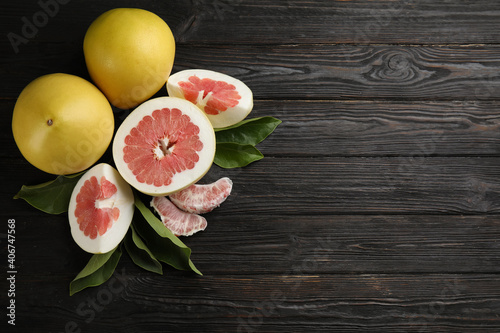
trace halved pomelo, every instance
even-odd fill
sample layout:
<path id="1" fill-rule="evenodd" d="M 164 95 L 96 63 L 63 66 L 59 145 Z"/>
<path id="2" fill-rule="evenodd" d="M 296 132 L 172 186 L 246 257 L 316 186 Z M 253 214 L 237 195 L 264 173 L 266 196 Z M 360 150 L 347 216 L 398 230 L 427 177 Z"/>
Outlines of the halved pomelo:
<path id="1" fill-rule="evenodd" d="M 118 245 L 126 234 L 132 220 L 134 209 L 134 196 L 130 186 L 110 164 L 101 163 L 93 167 L 84 174 L 77 183 L 72 193 L 68 210 L 69 222 L 72 236 L 76 243 L 84 250 L 91 253 L 105 253 L 110 251 Z"/>
<path id="2" fill-rule="evenodd" d="M 227 177 L 223 177 L 215 182 L 208 184 L 194 184 L 185 189 L 174 193 L 169 196 L 170 200 L 178 207 L 183 210 L 191 213 L 202 214 L 210 212 L 224 202 L 231 192 L 233 182 Z"/>
<path id="3" fill-rule="evenodd" d="M 248 86 L 241 81 L 228 75 L 214 71 L 199 69 L 192 69 L 178 72 L 170 76 L 167 82 L 167 89 L 169 96 L 178 97 L 183 98 L 195 104 L 206 113 L 214 128 L 221 128 L 233 125 L 246 118 L 253 108 L 253 95 Z"/>
<path id="4" fill-rule="evenodd" d="M 145 102 L 135 109 L 122 123 L 116 133 L 113 144 L 113 157 L 118 170 L 124 179 L 135 188 L 144 193 L 154 196 L 164 196 L 187 187 L 201 179 L 211 167 L 215 153 L 215 133 L 208 119 L 202 111 L 190 102 L 179 98 L 171 97 L 159 97 Z"/>
<path id="5" fill-rule="evenodd" d="M 164 225 L 177 236 L 190 236 L 197 232 L 205 229 L 207 225 L 207 222 L 205 218 L 199 215 L 182 211 L 176 206 L 165 196 L 153 197 L 151 204 L 160 217 Z"/>

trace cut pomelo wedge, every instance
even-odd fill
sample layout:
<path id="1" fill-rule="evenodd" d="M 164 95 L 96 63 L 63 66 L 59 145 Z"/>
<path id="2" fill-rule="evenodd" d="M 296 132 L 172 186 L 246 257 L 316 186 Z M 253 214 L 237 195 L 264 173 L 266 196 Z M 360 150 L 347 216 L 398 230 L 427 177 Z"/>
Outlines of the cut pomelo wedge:
<path id="1" fill-rule="evenodd" d="M 248 86 L 241 81 L 228 75 L 213 71 L 200 69 L 192 69 L 178 72 L 170 76 L 167 82 L 167 89 L 169 96 L 183 98 L 193 103 L 206 113 L 214 128 L 221 128 L 233 125 L 246 118 L 253 108 L 253 95 Z"/>
<path id="2" fill-rule="evenodd" d="M 145 102 L 135 109 L 122 123 L 116 133 L 113 144 L 113 157 L 118 170 L 124 179 L 135 188 L 144 193 L 154 196 L 164 196 L 187 187 L 201 179 L 211 167 L 215 153 L 215 133 L 208 119 L 201 110 L 191 103 L 183 99 L 172 97 L 159 97 Z"/>
<path id="3" fill-rule="evenodd" d="M 153 197 L 151 204 L 160 217 L 164 225 L 173 233 L 177 236 L 190 236 L 199 231 L 203 231 L 207 227 L 207 222 L 205 218 L 199 215 L 182 211 L 176 206 L 166 197 L 162 196 L 163 197 Z"/>
<path id="4" fill-rule="evenodd" d="M 232 188 L 232 181 L 227 177 L 223 177 L 215 182 L 208 184 L 194 184 L 183 190 L 173 193 L 169 197 L 174 204 L 181 209 L 187 212 L 199 214 L 207 213 L 219 206 L 230 195 Z"/>
<path id="5" fill-rule="evenodd" d="M 132 190 L 129 184 L 125 182 L 118 172 L 108 164 L 102 163 L 93 167 L 83 175 L 77 183 L 72 193 L 68 210 L 69 222 L 72 236 L 76 243 L 84 250 L 90 253 L 106 253 L 115 248 L 125 236 L 131 223 L 134 211 L 134 198 Z"/>

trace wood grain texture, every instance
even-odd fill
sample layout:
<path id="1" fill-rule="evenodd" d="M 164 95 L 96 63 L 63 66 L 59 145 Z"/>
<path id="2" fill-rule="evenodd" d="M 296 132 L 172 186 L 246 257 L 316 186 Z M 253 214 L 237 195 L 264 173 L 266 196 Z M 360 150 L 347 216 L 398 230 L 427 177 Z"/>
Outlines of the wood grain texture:
<path id="1" fill-rule="evenodd" d="M 2 311 L 1 332 L 301 332 L 500 332 L 500 129 L 500 2 L 491 0 L 463 1 L 399 0 L 301 1 L 244 0 L 140 1 L 61 1 L 48 14 L 46 4 L 57 0 L 5 2 L 0 13 L 0 127 L 0 173 L 2 177 L 0 200 L 3 220 L 16 218 L 16 327 L 8 326 Z M 194 68 L 213 69 L 243 80 L 252 90 L 256 101 L 251 117 L 271 115 L 284 121 L 271 136 L 257 146 L 266 158 L 245 168 L 228 170 L 213 167 L 202 181 L 209 182 L 228 175 L 234 182 L 233 193 L 220 208 L 207 215 L 208 229 L 183 241 L 192 249 L 192 260 L 205 276 L 199 276 L 165 267 L 164 277 L 139 269 L 125 253 L 114 275 L 105 284 L 68 297 L 69 284 L 91 257 L 73 242 L 65 214 L 54 216 L 40 213 L 25 202 L 11 199 L 23 184 L 37 184 L 55 178 L 30 166 L 16 148 L 9 126 L 16 98 L 28 82 L 46 73 L 65 72 L 89 79 L 82 51 L 82 40 L 88 25 L 101 13 L 114 7 L 140 7 L 157 13 L 170 25 L 178 44 L 173 72 Z M 4 231 L 0 231 L 3 282 L 6 276 L 7 249 Z M 5 281 L 0 289 L 0 303 L 4 309 L 8 301 Z M 117 125 L 130 113 L 114 108 Z M 13 33 L 27 39 L 16 47 L 10 40 Z M 24 25 L 39 20 L 31 35 Z M 113 164 L 109 149 L 100 161 Z M 164 87 L 156 96 L 167 95 Z"/>
<path id="2" fill-rule="evenodd" d="M 215 167 L 203 182 L 209 182 L 223 176 L 227 176 L 234 180 L 234 190 L 219 213 L 238 214 L 262 214 L 290 216 L 296 215 L 355 214 L 447 214 L 498 214 L 500 210 L 499 202 L 500 190 L 500 158 L 430 157 L 416 155 L 411 157 L 367 158 L 362 157 L 344 158 L 340 157 L 294 158 L 278 158 L 270 156 L 243 169 L 226 170 Z M 21 182 L 8 187 L 16 193 L 21 186 Z M 2 170 L 8 170 L 8 166 L 2 166 Z M 6 200 L 10 193 L 4 192 Z M 46 181 L 55 177 L 47 177 Z M 24 170 L 30 170 L 29 166 Z"/>
<path id="3" fill-rule="evenodd" d="M 253 110 L 249 117 L 274 116 L 282 121 L 274 133 L 257 146 L 268 155 L 276 157 L 383 157 L 387 156 L 398 157 L 462 156 L 485 157 L 498 156 L 500 140 L 500 117 L 498 112 L 500 103 L 495 101 L 459 102 L 393 102 L 389 101 L 289 100 L 257 100 Z M 13 159 L 18 156 L 18 162 L 22 162 L 22 156 L 18 153 L 10 130 L 0 133 L 0 144 L 8 148 L 0 152 L 0 156 Z M 0 100 L 0 107 L 10 114 L 14 108 L 15 100 Z M 116 111 L 117 126 L 128 112 Z"/>
<path id="4" fill-rule="evenodd" d="M 177 46 L 174 72 L 185 69 L 202 68 L 223 72 L 242 80 L 251 88 L 256 99 L 353 99 L 432 100 L 449 100 L 469 103 L 478 101 L 497 100 L 500 95 L 500 49 L 499 45 L 471 46 L 429 46 L 369 45 L 365 46 L 320 44 L 266 45 L 216 45 L 191 44 Z M 16 98 L 25 85 L 38 76 L 54 72 L 68 72 L 89 79 L 79 40 L 68 44 L 53 43 L 46 51 L 42 43 L 28 43 L 25 50 L 3 62 L 4 74 L 17 77 L 15 82 L 0 82 L 4 98 Z M 38 55 L 40 51 L 45 52 L 42 59 Z M 161 93 L 166 94 L 166 90 L 162 89 Z"/>
<path id="5" fill-rule="evenodd" d="M 180 48 L 176 64 L 178 69 L 195 68 L 211 68 L 215 70 L 226 72 L 243 80 L 255 91 L 256 98 L 297 99 L 368 99 L 379 98 L 390 99 L 449 100 L 470 101 L 496 99 L 499 94 L 500 83 L 498 75 L 500 47 L 495 46 L 407 46 L 391 45 L 361 46 L 318 44 L 309 45 L 295 44 L 287 45 L 242 46 L 229 48 L 224 46 L 209 48 L 196 46 Z M 219 63 L 214 63 L 213 58 L 218 59 Z M 232 50 L 237 50 L 237 54 L 232 54 Z"/>
<path id="6" fill-rule="evenodd" d="M 238 0 L 234 1 L 224 0 L 218 1 L 204 0 L 194 2 L 192 14 L 188 19 L 189 27 L 180 36 L 181 41 L 221 43 L 247 43 L 252 44 L 275 43 L 308 43 L 401 44 L 414 43 L 425 44 L 448 43 L 498 43 L 498 22 L 495 17 L 500 9 L 497 3 L 487 0 L 458 3 L 449 1 L 444 4 L 431 1 L 395 0 L 377 2 L 367 0 L 345 1 L 288 1 L 284 2 L 266 1 L 257 2 Z"/>
<path id="7" fill-rule="evenodd" d="M 238 204 L 230 208 L 226 206 L 230 213 L 273 214 L 293 215 L 298 214 L 384 214 L 388 212 L 396 214 L 458 214 L 499 213 L 499 158 L 448 158 L 416 156 L 405 158 L 276 158 L 270 157 L 240 172 L 236 171 L 235 193 L 238 195 L 233 198 Z M 235 174 L 230 171 L 226 173 L 231 176 Z"/>
<path id="8" fill-rule="evenodd" d="M 138 2 L 131 0 L 102 2 L 93 0 L 84 2 L 71 1 L 61 6 L 45 21 L 39 17 L 40 27 L 30 40 L 65 43 L 81 38 L 89 24 L 103 11 L 117 7 L 138 7 L 153 11 L 169 23 L 179 43 L 228 44 L 285 44 L 289 43 L 354 44 L 464 44 L 477 43 L 484 44 L 497 43 L 500 39 L 500 24 L 497 19 L 500 7 L 497 2 L 485 0 L 478 1 L 446 2 L 402 0 L 372 1 L 368 0 L 336 1 L 325 0 L 314 1 L 291 0 L 278 2 L 270 0 L 253 1 L 247 0 L 207 0 L 151 2 Z M 21 6 L 16 3 L 4 3 L 0 31 L 22 34 L 23 16 L 33 23 L 33 17 L 43 8 L 36 2 L 28 2 Z"/>
<path id="9" fill-rule="evenodd" d="M 498 111 L 500 106 L 497 102 L 478 101 L 474 102 L 406 102 L 376 101 L 302 100 L 264 100 L 256 102 L 251 117 L 271 115 L 280 119 L 282 123 L 271 136 L 258 146 L 268 154 L 278 157 L 318 157 L 391 156 L 395 157 L 466 156 L 498 156 L 500 140 Z"/>
<path id="10" fill-rule="evenodd" d="M 35 326 L 42 331 L 62 332 L 69 322 L 83 330 L 134 332 L 200 331 L 205 332 L 302 332 L 306 331 L 325 332 L 337 331 L 346 332 L 430 332 L 458 330 L 462 332 L 492 332 L 500 328 L 498 316 L 499 283 L 494 275 L 481 274 L 465 275 L 380 275 L 376 274 L 356 275 L 289 276 L 281 275 L 207 276 L 186 282 L 186 276 L 175 274 L 160 279 L 142 274 L 131 267 L 125 267 L 119 273 L 126 281 L 125 286 L 115 277 L 101 287 L 84 291 L 81 297 L 73 298 L 63 306 L 52 300 L 64 298 L 64 293 L 57 291 L 50 295 L 42 291 L 46 297 L 27 296 L 27 302 L 20 306 L 20 316 L 29 316 L 30 322 L 22 322 L 18 328 L 22 330 Z M 25 292 L 26 286 L 20 286 L 21 292 Z"/>
<path id="11" fill-rule="evenodd" d="M 275 275 L 284 274 L 296 276 L 334 274 L 449 274 L 500 273 L 499 219 L 493 216 L 389 215 L 299 215 L 292 218 L 283 215 L 253 214 L 227 214 L 226 210 L 236 203 L 231 203 L 208 215 L 208 228 L 194 237 L 181 239 L 192 249 L 192 261 L 207 276 L 244 275 Z M 29 210 L 23 215 L 18 214 L 18 264 L 28 280 L 52 280 L 66 291 L 69 283 L 85 265 L 91 255 L 81 251 L 71 237 L 66 215 L 55 216 L 41 215 Z M 40 238 L 47 227 L 60 238 Z M 158 280 L 163 280 L 174 274 L 174 270 L 165 265 L 165 277 L 156 276 Z M 131 261 L 125 254 L 120 265 Z M 34 261 L 44 265 L 30 267 Z"/>

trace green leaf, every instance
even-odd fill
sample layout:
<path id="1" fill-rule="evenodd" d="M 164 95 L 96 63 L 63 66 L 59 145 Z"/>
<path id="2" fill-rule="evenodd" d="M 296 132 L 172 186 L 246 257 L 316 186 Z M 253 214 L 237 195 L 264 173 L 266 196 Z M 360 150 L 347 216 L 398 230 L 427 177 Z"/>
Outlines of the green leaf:
<path id="1" fill-rule="evenodd" d="M 255 145 L 259 143 L 272 133 L 281 122 L 281 120 L 268 116 L 264 117 L 247 119 L 226 128 L 216 129 L 216 139 L 217 143 L 225 143 L 229 142 L 242 144 L 245 145 Z"/>
<path id="2" fill-rule="evenodd" d="M 85 267 L 75 278 L 70 284 L 70 296 L 88 287 L 98 286 L 108 280 L 112 275 L 118 263 L 122 253 L 118 245 L 118 247 L 111 251 L 103 254 L 97 254 L 93 255 Z"/>
<path id="3" fill-rule="evenodd" d="M 157 260 L 137 233 L 133 225 L 131 225 L 130 230 L 125 239 L 124 245 L 128 253 L 135 264 L 144 269 L 159 274 L 163 274 L 162 267 L 161 263 Z"/>
<path id="4" fill-rule="evenodd" d="M 265 156 L 256 148 L 252 145 L 244 145 L 236 143 L 216 143 L 216 151 L 214 161 L 215 164 L 223 168 L 232 168 L 243 167 L 253 162 L 261 159 Z"/>
<path id="5" fill-rule="evenodd" d="M 21 189 L 14 197 L 14 199 L 23 199 L 34 207 L 44 212 L 52 214 L 60 214 L 66 212 L 68 209 L 69 203 L 74 187 L 84 172 L 82 172 L 77 174 L 65 176 L 60 175 L 54 180 L 37 185 L 29 186 L 23 185 Z"/>
<path id="6" fill-rule="evenodd" d="M 135 200 L 135 204 L 142 216 L 134 215 L 133 225 L 138 233 L 145 241 L 151 252 L 157 260 L 164 262 L 179 270 L 190 270 L 200 275 L 203 275 L 195 266 L 190 259 L 191 249 L 188 247 L 168 229 L 163 224 L 153 213 L 150 209 L 148 209 L 136 194 Z"/>

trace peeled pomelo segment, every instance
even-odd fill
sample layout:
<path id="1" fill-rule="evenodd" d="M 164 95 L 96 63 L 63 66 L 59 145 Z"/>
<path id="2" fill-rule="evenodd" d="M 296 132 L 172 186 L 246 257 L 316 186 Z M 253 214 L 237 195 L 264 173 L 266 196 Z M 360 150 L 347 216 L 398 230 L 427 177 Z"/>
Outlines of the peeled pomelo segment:
<path id="1" fill-rule="evenodd" d="M 212 165 L 215 153 L 215 135 L 214 130 L 205 114 L 193 104 L 183 99 L 172 97 L 159 97 L 145 102 L 135 109 L 123 122 L 117 130 L 113 144 L 113 157 L 118 170 L 124 179 L 139 191 L 154 196 L 164 196 L 187 187 L 201 179 Z"/>
<path id="2" fill-rule="evenodd" d="M 192 69 L 178 72 L 170 76 L 167 82 L 167 89 L 169 96 L 178 97 L 183 98 L 193 103 L 206 113 L 214 128 L 221 128 L 233 125 L 246 118 L 253 108 L 253 95 L 248 86 L 241 81 L 228 75 L 213 71 L 201 69 Z"/>
<path id="3" fill-rule="evenodd" d="M 224 202 L 231 192 L 233 182 L 227 177 L 223 177 L 215 182 L 208 184 L 194 184 L 187 188 L 172 194 L 169 197 L 174 204 L 179 208 L 187 212 L 201 214 L 207 213 L 220 206 L 220 204 Z"/>
<path id="4" fill-rule="evenodd" d="M 90 253 L 106 253 L 115 248 L 125 236 L 131 223 L 134 211 L 134 196 L 130 186 L 110 164 L 101 163 L 88 170 L 77 183 L 72 193 L 68 210 L 68 215 L 72 237 L 82 249 Z"/>
<path id="5" fill-rule="evenodd" d="M 153 197 L 151 204 L 160 217 L 164 225 L 173 233 L 177 236 L 190 236 L 199 231 L 203 231 L 207 227 L 207 222 L 205 218 L 199 215 L 182 211 L 176 206 L 165 196 Z"/>

